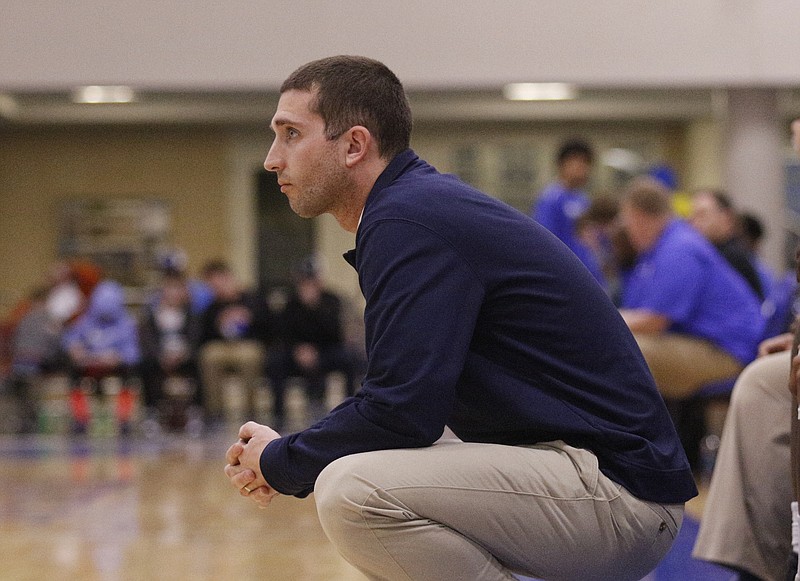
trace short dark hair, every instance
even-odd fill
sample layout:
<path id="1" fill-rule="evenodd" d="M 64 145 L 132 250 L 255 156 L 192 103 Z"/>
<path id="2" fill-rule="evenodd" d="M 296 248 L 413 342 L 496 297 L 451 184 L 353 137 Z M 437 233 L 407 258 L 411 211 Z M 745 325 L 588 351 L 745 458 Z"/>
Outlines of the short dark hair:
<path id="1" fill-rule="evenodd" d="M 720 209 L 727 211 L 734 211 L 734 205 L 732 200 L 729 195 L 725 192 L 721 190 L 713 189 L 715 190 L 707 190 L 716 201 Z"/>
<path id="2" fill-rule="evenodd" d="M 557 155 L 557 163 L 559 166 L 567 159 L 571 157 L 583 157 L 590 165 L 594 159 L 594 155 L 593 150 L 589 144 L 585 141 L 580 139 L 570 139 L 562 144 Z"/>
<path id="3" fill-rule="evenodd" d="M 185 274 L 181 270 L 174 268 L 168 268 L 163 271 L 161 280 L 163 284 L 170 282 L 174 282 L 178 283 L 185 284 L 187 280 Z"/>
<path id="4" fill-rule="evenodd" d="M 204 264 L 200 274 L 204 279 L 218 274 L 226 274 L 232 272 L 227 262 L 221 259 L 213 259 Z"/>
<path id="5" fill-rule="evenodd" d="M 325 123 L 327 139 L 335 139 L 355 125 L 363 125 L 375 137 L 381 157 L 388 160 L 409 147 L 412 124 L 411 111 L 402 84 L 394 73 L 381 62 L 364 57 L 339 55 L 313 61 L 297 69 L 285 80 L 280 89 L 281 94 L 290 90 L 317 91 L 316 99 L 311 105 L 312 111 L 320 115 Z"/>
<path id="6" fill-rule="evenodd" d="M 754 242 L 757 242 L 762 239 L 765 233 L 765 229 L 762 220 L 755 215 L 750 213 L 742 213 L 740 216 L 740 220 L 743 232 L 746 238 Z"/>
<path id="7" fill-rule="evenodd" d="M 608 195 L 600 195 L 592 200 L 586 212 L 581 216 L 588 221 L 600 224 L 611 224 L 616 218 L 619 212 L 619 203 L 617 199 Z"/>

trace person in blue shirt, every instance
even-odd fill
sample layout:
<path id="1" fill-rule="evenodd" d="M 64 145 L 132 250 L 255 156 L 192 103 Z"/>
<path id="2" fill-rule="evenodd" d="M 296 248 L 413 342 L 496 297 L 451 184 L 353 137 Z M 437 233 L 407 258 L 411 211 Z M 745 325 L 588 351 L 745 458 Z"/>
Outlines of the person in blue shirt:
<path id="1" fill-rule="evenodd" d="M 559 149 L 556 160 L 557 166 L 557 179 L 545 187 L 535 202 L 532 211 L 533 218 L 554 234 L 574 252 L 602 285 L 606 284 L 599 259 L 588 245 L 580 238 L 577 226 L 580 218 L 585 214 L 590 205 L 589 196 L 584 190 L 589 178 L 594 158 L 593 149 L 585 141 L 574 139 L 565 142 Z"/>
<path id="2" fill-rule="evenodd" d="M 622 224 L 638 256 L 623 285 L 621 312 L 634 334 L 660 390 L 666 398 L 685 399 L 710 383 L 733 378 L 754 358 L 764 325 L 758 298 L 746 282 L 704 236 L 687 223 L 674 215 L 667 190 L 654 180 L 642 177 L 633 181 L 624 193 L 621 209 Z"/>
<path id="3" fill-rule="evenodd" d="M 99 380 L 110 377 L 118 377 L 123 383 L 117 398 L 115 411 L 121 432 L 126 433 L 130 428 L 134 403 L 134 394 L 128 382 L 137 371 L 141 355 L 136 321 L 126 309 L 124 288 L 116 281 L 106 280 L 99 283 L 92 292 L 86 312 L 65 330 L 61 340 L 68 359 L 68 364 L 74 385 L 70 395 L 70 405 L 73 416 L 75 433 L 85 433 L 90 419 L 90 406 L 81 379 Z"/>
<path id="4" fill-rule="evenodd" d="M 271 127 L 276 134 L 264 166 L 274 173 L 294 212 L 306 218 L 329 212 L 346 231 L 355 233 L 355 247 L 345 258 L 355 267 L 366 302 L 364 313 L 367 371 L 360 390 L 311 427 L 283 437 L 269 427 L 249 422 L 240 427 L 239 438 L 227 451 L 225 473 L 239 493 L 265 508 L 277 493 L 305 497 L 313 491 L 322 528 L 346 560 L 371 579 L 511 579 L 513 572 L 550 579 L 640 580 L 669 550 L 681 524 L 684 502 L 696 494 L 695 482 L 667 411 L 633 337 L 615 306 L 573 253 L 530 217 L 431 167 L 410 150 L 411 114 L 401 82 L 384 64 L 362 57 L 325 57 L 299 68 L 284 83 Z"/>

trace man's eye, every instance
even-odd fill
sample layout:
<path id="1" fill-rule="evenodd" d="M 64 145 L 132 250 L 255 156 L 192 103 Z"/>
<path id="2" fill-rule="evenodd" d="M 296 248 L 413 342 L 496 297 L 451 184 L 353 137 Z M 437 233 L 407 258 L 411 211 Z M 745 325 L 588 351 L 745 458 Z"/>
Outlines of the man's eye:
<path id="1" fill-rule="evenodd" d="M 286 131 L 287 138 L 294 138 L 298 136 L 299 134 L 297 130 L 290 128 Z"/>

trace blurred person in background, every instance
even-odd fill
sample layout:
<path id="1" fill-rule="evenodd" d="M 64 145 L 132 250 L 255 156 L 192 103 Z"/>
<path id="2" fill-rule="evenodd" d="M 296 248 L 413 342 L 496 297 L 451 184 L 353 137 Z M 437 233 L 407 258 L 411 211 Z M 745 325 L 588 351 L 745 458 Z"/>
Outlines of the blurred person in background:
<path id="1" fill-rule="evenodd" d="M 575 139 L 564 142 L 559 149 L 556 160 L 557 168 L 557 178 L 544 188 L 534 203 L 532 214 L 534 219 L 554 234 L 576 254 L 599 282 L 605 286 L 605 281 L 599 259 L 580 237 L 578 231 L 578 221 L 590 206 L 589 196 L 584 189 L 589 179 L 594 159 L 594 152 L 590 145 L 582 140 Z"/>
<path id="2" fill-rule="evenodd" d="M 203 393 L 208 419 L 215 424 L 224 416 L 225 395 L 223 391 L 226 378 L 230 373 L 238 374 L 244 385 L 248 411 L 255 414 L 257 389 L 264 372 L 270 328 L 266 298 L 244 289 L 227 263 L 218 260 L 208 263 L 203 269 L 202 277 L 213 290 L 214 299 L 202 314 L 199 331 L 199 363 Z"/>
<path id="3" fill-rule="evenodd" d="M 307 383 L 310 418 L 313 423 L 321 418 L 327 410 L 324 401 L 327 375 L 333 372 L 340 372 L 345 376 L 345 396 L 353 395 L 356 390 L 354 373 L 358 367 L 355 356 L 349 349 L 345 341 L 342 317 L 342 301 L 338 296 L 324 287 L 317 262 L 310 257 L 296 268 L 294 274 L 294 287 L 284 308 L 277 316 L 277 341 L 269 356 L 267 371 L 274 397 L 273 412 L 273 422 L 279 431 L 284 423 L 284 395 L 287 379 L 293 376 L 303 377 Z"/>
<path id="4" fill-rule="evenodd" d="M 763 222 L 758 216 L 753 213 L 747 212 L 742 212 L 739 217 L 743 242 L 748 251 L 755 268 L 759 276 L 765 297 L 770 297 L 775 289 L 775 285 L 779 283 L 780 278 L 777 274 L 764 260 L 761 255 L 761 245 L 766 232 Z M 793 278 L 795 273 L 786 273 Z"/>
<path id="5" fill-rule="evenodd" d="M 637 254 L 636 262 L 625 280 L 620 311 L 634 334 L 663 395 L 668 398 L 687 398 L 708 383 L 733 377 L 754 358 L 764 324 L 757 298 L 745 281 L 700 233 L 674 215 L 667 190 L 656 181 L 644 177 L 633 180 L 624 193 L 621 208 L 622 223 Z"/>
<path id="6" fill-rule="evenodd" d="M 197 380 L 197 361 L 196 346 L 199 329 L 199 317 L 192 307 L 189 288 L 186 279 L 182 273 L 176 270 L 167 270 L 163 273 L 158 292 L 158 300 L 153 304 L 146 305 L 140 320 L 139 333 L 142 355 L 141 368 L 144 404 L 146 409 L 146 421 L 150 422 L 155 430 L 170 418 L 163 417 L 167 412 L 164 404 L 173 397 L 179 396 L 191 402 L 187 421 L 201 421 L 202 393 Z M 179 388 L 182 393 L 170 394 Z"/>
<path id="7" fill-rule="evenodd" d="M 157 258 L 159 271 L 163 274 L 176 273 L 184 276 L 191 309 L 195 314 L 201 314 L 210 305 L 214 298 L 214 292 L 210 285 L 202 277 L 196 278 L 188 275 L 188 256 L 184 250 L 176 248 L 163 251 Z M 152 306 L 157 306 L 162 293 L 158 290 L 151 294 L 147 302 Z"/>
<path id="8" fill-rule="evenodd" d="M 760 302 L 745 280 L 699 232 L 674 214 L 668 191 L 656 181 L 644 177 L 633 180 L 623 195 L 620 220 L 637 255 L 635 263 L 624 278 L 620 312 L 634 335 L 661 392 L 666 400 L 690 462 L 696 470 L 699 466 L 701 437 L 706 431 L 719 436 L 723 428 L 726 406 L 726 401 L 696 402 L 693 398 L 704 386 L 733 379 L 754 357 L 765 326 Z"/>
<path id="9" fill-rule="evenodd" d="M 21 433 L 33 433 L 36 429 L 38 412 L 40 380 L 44 374 L 57 370 L 63 365 L 60 346 L 63 322 L 54 318 L 47 306 L 48 289 L 43 287 L 34 290 L 29 296 L 29 308 L 15 327 L 11 341 L 11 364 L 8 384 L 18 403 L 17 431 Z"/>
<path id="10" fill-rule="evenodd" d="M 618 296 L 620 285 L 620 265 L 614 246 L 614 238 L 618 229 L 619 204 L 616 198 L 606 194 L 596 196 L 590 203 L 587 209 L 577 220 L 575 226 L 577 236 L 595 258 L 600 269 L 607 293 L 613 298 Z"/>
<path id="11" fill-rule="evenodd" d="M 86 307 L 89 296 L 102 277 L 101 269 L 90 261 L 78 258 L 59 260 L 50 267 L 44 276 L 43 288 L 47 290 L 44 303 L 51 321 L 58 326 L 63 327 L 76 319 Z M 5 375 L 10 368 L 12 355 L 11 342 L 17 326 L 34 304 L 30 296 L 26 296 L 13 307 L 0 324 L 0 375 Z"/>
<path id="12" fill-rule="evenodd" d="M 753 256 L 743 239 L 741 232 L 741 226 L 737 212 L 730 198 L 726 193 L 719 190 L 699 190 L 692 197 L 692 210 L 690 218 L 690 222 L 702 235 L 706 237 L 734 268 L 747 282 L 760 301 L 764 301 L 765 295 L 760 276 L 755 266 Z"/>
<path id="13" fill-rule="evenodd" d="M 123 287 L 115 281 L 105 280 L 95 287 L 90 297 L 87 309 L 65 332 L 62 340 L 73 382 L 70 403 L 76 433 L 85 433 L 91 418 L 91 406 L 88 398 L 94 387 L 105 378 L 117 378 L 120 383 L 120 390 L 117 396 L 115 413 L 120 431 L 125 434 L 130 430 L 135 396 L 130 384 L 140 362 L 140 351 L 136 321 L 127 310 Z"/>

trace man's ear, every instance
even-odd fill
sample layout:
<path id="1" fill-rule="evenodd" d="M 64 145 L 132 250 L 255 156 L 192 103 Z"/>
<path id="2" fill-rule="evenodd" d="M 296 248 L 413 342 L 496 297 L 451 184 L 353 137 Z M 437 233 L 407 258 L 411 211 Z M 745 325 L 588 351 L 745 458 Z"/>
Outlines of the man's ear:
<path id="1" fill-rule="evenodd" d="M 348 167 L 352 167 L 365 159 L 370 154 L 370 150 L 376 146 L 373 137 L 367 128 L 360 126 L 354 126 L 349 129 L 345 135 L 347 148 L 345 153 L 346 157 L 345 162 Z"/>

